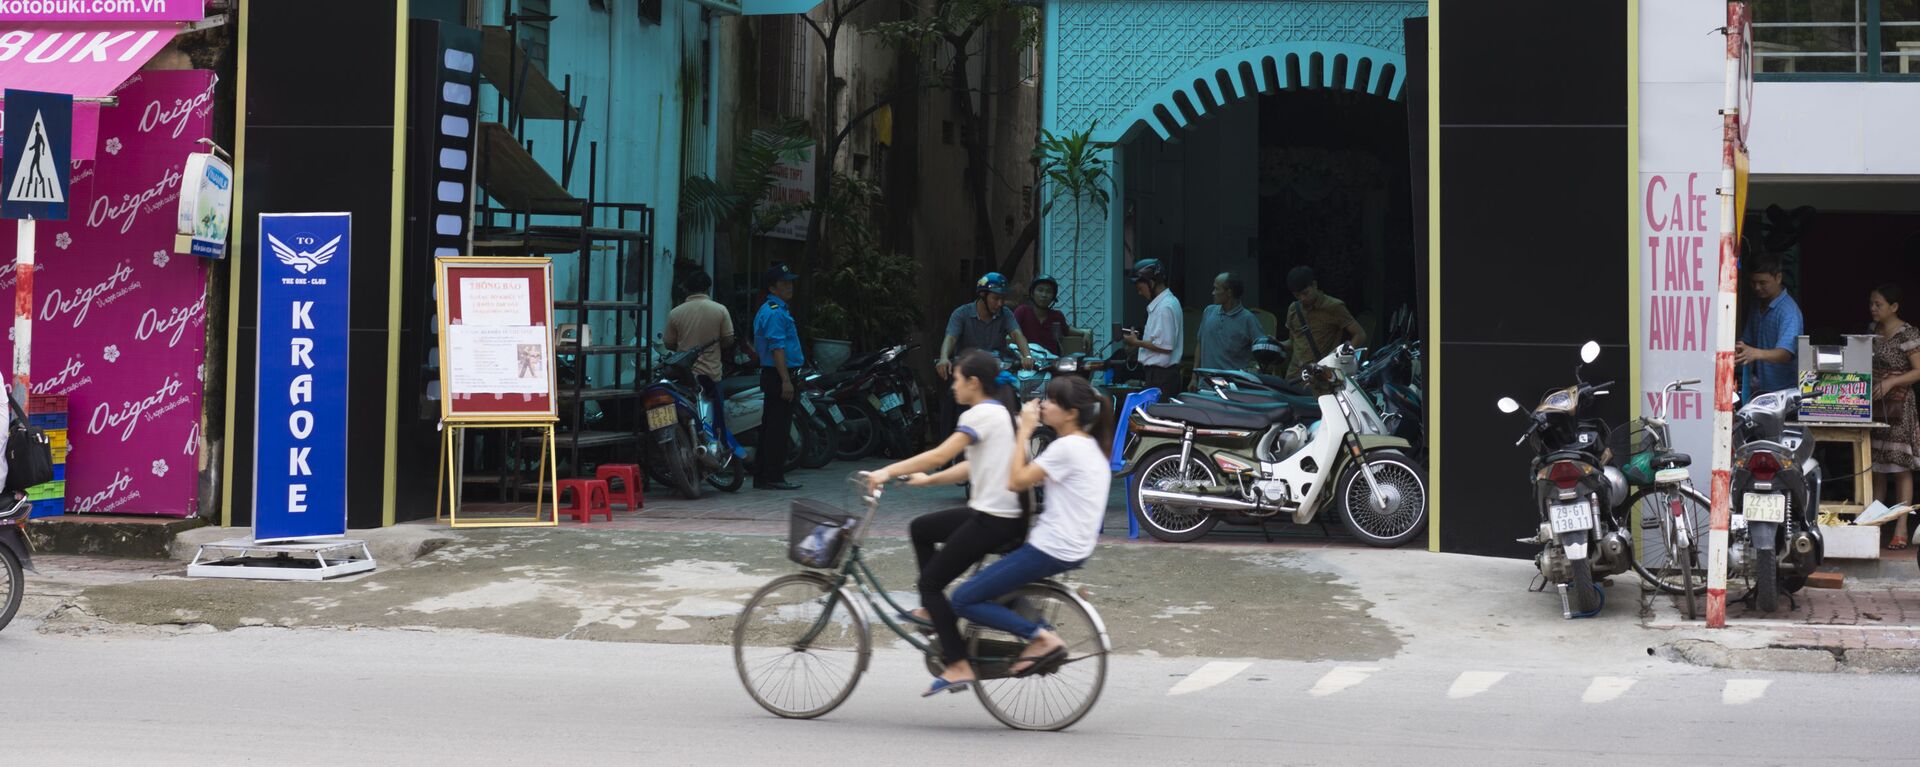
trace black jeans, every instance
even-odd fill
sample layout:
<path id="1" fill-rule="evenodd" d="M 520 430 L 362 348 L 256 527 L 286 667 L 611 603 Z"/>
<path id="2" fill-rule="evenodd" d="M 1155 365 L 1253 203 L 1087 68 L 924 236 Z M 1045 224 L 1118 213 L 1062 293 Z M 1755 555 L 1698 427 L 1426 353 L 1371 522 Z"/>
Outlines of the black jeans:
<path id="1" fill-rule="evenodd" d="M 762 419 L 756 455 L 754 475 L 756 483 L 784 482 L 785 463 L 790 449 L 793 402 L 782 397 L 782 380 L 777 367 L 763 367 L 760 382 L 764 400 Z"/>
<path id="2" fill-rule="evenodd" d="M 1162 401 L 1182 392 L 1184 388 L 1178 366 L 1159 367 L 1155 366 L 1143 366 L 1143 380 L 1147 387 L 1160 389 Z"/>
<path id="3" fill-rule="evenodd" d="M 935 627 L 944 661 L 950 665 L 968 657 L 967 647 L 958 630 L 958 618 L 944 590 L 950 584 L 990 553 L 1024 538 L 1024 519 L 995 516 L 964 507 L 925 514 L 910 522 L 910 534 L 920 572 L 917 586 L 922 602 Z"/>

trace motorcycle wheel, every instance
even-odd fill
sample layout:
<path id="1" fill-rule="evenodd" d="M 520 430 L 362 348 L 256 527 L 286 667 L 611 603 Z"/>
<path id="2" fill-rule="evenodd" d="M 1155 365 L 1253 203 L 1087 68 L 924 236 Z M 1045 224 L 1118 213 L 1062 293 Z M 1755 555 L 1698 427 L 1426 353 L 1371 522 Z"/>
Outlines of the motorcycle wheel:
<path id="1" fill-rule="evenodd" d="M 1382 450 L 1365 455 L 1366 464 L 1372 468 L 1375 479 L 1389 496 L 1389 509 L 1375 509 L 1359 467 L 1350 463 L 1343 469 L 1336 486 L 1343 523 L 1354 536 L 1370 546 L 1389 548 L 1401 546 L 1416 537 L 1426 524 L 1427 498 L 1424 471 L 1405 454 L 1394 450 Z"/>
<path id="2" fill-rule="evenodd" d="M 4 589 L 0 594 L 6 601 L 0 607 L 0 629 L 4 629 L 14 617 L 22 603 L 24 596 L 24 575 L 21 563 L 12 550 L 0 544 L 0 566 L 5 570 L 0 575 L 5 577 L 5 583 L 0 585 Z"/>
<path id="3" fill-rule="evenodd" d="M 806 424 L 800 427 L 801 436 L 800 459 L 800 466 L 809 469 L 823 468 L 835 459 L 835 444 L 837 436 L 829 431 L 823 431 Z"/>
<path id="4" fill-rule="evenodd" d="M 677 431 L 674 441 L 666 446 L 672 463 L 670 484 L 683 498 L 696 499 L 700 496 L 700 485 L 698 461 L 691 426 L 684 423 Z"/>
<path id="5" fill-rule="evenodd" d="M 1572 582 L 1569 587 L 1569 598 L 1572 611 L 1576 614 L 1590 614 L 1600 609 L 1600 597 L 1595 586 L 1592 571 L 1592 564 L 1590 560 L 1582 559 L 1570 563 L 1572 571 Z"/>
<path id="6" fill-rule="evenodd" d="M 835 458 L 844 461 L 856 461 L 866 459 L 878 449 L 882 441 L 882 419 L 867 403 L 856 403 L 842 406 L 847 431 L 838 439 L 834 448 Z"/>
<path id="7" fill-rule="evenodd" d="M 742 486 L 746 475 L 744 458 L 737 456 L 729 455 L 722 465 L 717 471 L 708 474 L 705 478 L 708 483 L 717 489 L 724 492 L 737 492 Z"/>
<path id="8" fill-rule="evenodd" d="M 1778 609 L 1781 583 L 1778 574 L 1778 559 L 1775 552 L 1755 550 L 1755 574 L 1754 578 L 1755 598 L 1755 606 L 1760 612 L 1771 613 Z"/>
<path id="9" fill-rule="evenodd" d="M 1028 451 L 1027 456 L 1029 461 L 1036 459 L 1056 437 L 1051 427 L 1042 426 L 1035 429 L 1027 445 Z"/>
<path id="10" fill-rule="evenodd" d="M 1182 477 L 1179 447 L 1170 445 L 1155 450 L 1142 459 L 1140 466 L 1128 479 L 1128 503 L 1133 514 L 1154 538 L 1170 542 L 1186 542 L 1202 538 L 1218 524 L 1218 517 L 1199 509 L 1179 509 L 1159 504 L 1144 506 L 1140 500 L 1140 487 L 1156 487 L 1161 483 L 1182 479 L 1193 480 L 1210 485 L 1220 483 L 1217 474 L 1207 460 L 1199 456 L 1190 461 Z"/>

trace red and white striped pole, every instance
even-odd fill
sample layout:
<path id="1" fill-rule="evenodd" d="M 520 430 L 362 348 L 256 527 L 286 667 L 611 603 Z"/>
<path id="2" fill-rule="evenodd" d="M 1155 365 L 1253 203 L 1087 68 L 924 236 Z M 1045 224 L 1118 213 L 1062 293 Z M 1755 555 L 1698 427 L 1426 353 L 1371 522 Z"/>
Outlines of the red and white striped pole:
<path id="1" fill-rule="evenodd" d="M 15 318 L 14 322 L 12 390 L 16 401 L 23 412 L 28 412 L 30 375 L 31 333 L 34 297 L 33 278 L 35 255 L 36 222 L 30 218 L 17 221 Z"/>
<path id="2" fill-rule="evenodd" d="M 1730 481 L 1734 392 L 1734 327 L 1739 251 L 1736 236 L 1737 215 L 1735 155 L 1740 145 L 1740 100 L 1742 50 L 1747 38 L 1748 11 L 1744 0 L 1728 0 L 1725 36 L 1726 70 L 1723 103 L 1723 139 L 1720 189 L 1720 221 L 1718 303 L 1715 356 L 1715 402 L 1706 626 L 1720 629 L 1726 625 L 1726 602 L 1731 496 Z"/>

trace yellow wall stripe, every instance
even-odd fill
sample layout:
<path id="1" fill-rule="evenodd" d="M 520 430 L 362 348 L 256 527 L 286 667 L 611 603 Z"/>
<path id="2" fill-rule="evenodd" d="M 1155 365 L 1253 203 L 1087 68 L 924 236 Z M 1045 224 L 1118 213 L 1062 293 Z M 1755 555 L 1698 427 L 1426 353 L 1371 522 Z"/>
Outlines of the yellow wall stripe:
<path id="1" fill-rule="evenodd" d="M 231 527 L 233 523 L 232 481 L 236 407 L 239 396 L 237 389 L 237 375 L 242 299 L 242 264 L 246 243 L 235 243 L 226 259 L 228 270 L 227 337 L 225 384 L 226 393 L 220 490 L 220 522 L 223 527 Z M 244 217 L 243 197 L 246 186 L 247 104 L 250 9 L 250 0 L 239 0 L 239 33 L 236 85 L 236 134 L 233 154 L 235 177 L 241 182 L 235 185 L 231 209 Z M 232 227 L 235 235 L 244 238 L 244 220 Z"/>
<path id="2" fill-rule="evenodd" d="M 1442 480 L 1441 419 L 1439 405 L 1441 393 L 1441 296 L 1440 235 L 1441 229 L 1440 86 L 1440 0 L 1429 0 L 1427 56 L 1428 62 L 1428 196 L 1429 281 L 1428 290 L 1429 336 L 1427 342 L 1426 397 L 1425 402 L 1431 426 L 1428 438 L 1429 513 L 1428 540 L 1430 551 L 1440 552 L 1441 503 L 1439 499 Z"/>
<path id="3" fill-rule="evenodd" d="M 409 0 L 396 2 L 392 166 L 392 196 L 390 202 L 390 243 L 388 327 L 388 371 L 385 404 L 384 458 L 382 482 L 382 526 L 393 526 L 396 521 L 397 445 L 399 385 L 397 373 L 400 361 L 403 284 L 405 173 L 407 75 L 409 68 Z"/>

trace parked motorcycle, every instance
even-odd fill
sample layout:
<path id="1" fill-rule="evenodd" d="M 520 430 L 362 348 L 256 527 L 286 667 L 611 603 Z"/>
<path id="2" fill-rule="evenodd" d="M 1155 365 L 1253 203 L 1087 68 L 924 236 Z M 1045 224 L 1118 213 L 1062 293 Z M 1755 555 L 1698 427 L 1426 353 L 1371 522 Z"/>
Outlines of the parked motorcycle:
<path id="1" fill-rule="evenodd" d="M 906 456 L 918 451 L 927 411 L 926 401 L 917 379 L 902 361 L 903 355 L 915 348 L 915 344 L 902 344 L 852 357 L 836 374 L 823 378 L 822 383 L 830 398 L 839 405 L 845 419 L 845 427 L 835 446 L 835 456 L 842 460 L 860 460 L 877 452 L 893 456 Z"/>
<path id="2" fill-rule="evenodd" d="M 1599 358 L 1599 345 L 1590 341 L 1581 350 L 1582 363 L 1575 371 L 1576 385 L 1549 392 L 1531 413 L 1529 428 L 1515 444 L 1529 443 L 1536 453 L 1529 470 L 1541 523 L 1533 536 L 1518 541 L 1542 546 L 1535 565 L 1548 581 L 1558 586 L 1565 617 L 1596 615 L 1605 598 L 1594 579 L 1630 570 L 1633 563 L 1630 534 L 1618 514 L 1629 494 L 1625 474 L 1609 464 L 1608 428 L 1601 419 L 1581 417 L 1598 397 L 1607 395 L 1612 382 L 1590 385 L 1580 378 L 1585 366 Z M 1520 405 L 1509 396 L 1497 401 L 1501 412 L 1520 413 Z"/>
<path id="3" fill-rule="evenodd" d="M 1357 352 L 1345 344 L 1303 372 L 1303 381 L 1323 413 L 1338 415 L 1310 424 L 1298 423 L 1286 407 L 1261 412 L 1214 403 L 1187 402 L 1134 407 L 1121 414 L 1130 433 L 1120 474 L 1128 476 L 1129 502 L 1136 516 L 1156 539 L 1185 542 L 1202 537 L 1220 522 L 1263 525 L 1285 513 L 1294 524 L 1309 524 L 1324 508 L 1337 508 L 1346 527 L 1363 542 L 1378 547 L 1396 547 L 1414 538 L 1426 523 L 1427 497 L 1423 469 L 1405 453 L 1411 446 L 1403 439 L 1387 434 L 1369 399 L 1353 382 Z"/>
<path id="4" fill-rule="evenodd" d="M 699 486 L 704 480 L 729 493 L 738 490 L 744 479 L 744 452 L 728 428 L 724 410 L 711 404 L 719 401 L 719 389 L 710 381 L 692 373 L 692 365 L 713 341 L 662 357 L 654 366 L 660 377 L 641 392 L 649 436 L 645 443 L 648 472 L 686 498 L 699 498 Z"/>
<path id="5" fill-rule="evenodd" d="M 1729 540 L 1729 574 L 1747 579 L 1756 609 L 1769 613 L 1778 609 L 1780 593 L 1796 594 L 1823 560 L 1824 543 L 1818 520 L 1822 468 L 1812 457 L 1814 442 L 1802 429 L 1787 423 L 1798 410 L 1801 394 L 1795 389 L 1759 395 L 1735 414 L 1731 483 L 1733 514 Z"/>
<path id="6" fill-rule="evenodd" d="M 4 629 L 17 613 L 24 599 L 24 571 L 33 570 L 30 547 L 24 531 L 30 512 L 31 505 L 23 494 L 0 493 L 0 499 L 11 502 L 11 506 L 0 511 L 0 580 L 0 613 L 0 629 Z"/>
<path id="7" fill-rule="evenodd" d="M 820 377 L 817 372 L 805 367 L 790 372 L 795 378 L 795 395 L 793 417 L 789 429 L 790 446 L 782 469 L 789 471 L 802 467 L 819 468 L 831 462 L 838 429 L 845 417 L 825 389 L 819 385 Z M 729 377 L 720 382 L 720 390 L 724 396 L 726 419 L 744 446 L 745 460 L 750 467 L 756 456 L 765 403 L 759 375 Z"/>

